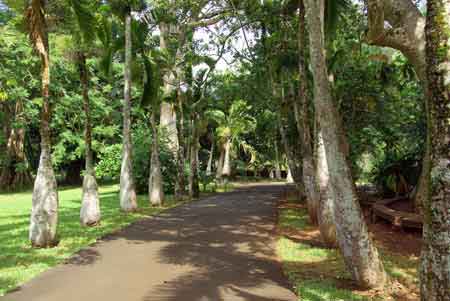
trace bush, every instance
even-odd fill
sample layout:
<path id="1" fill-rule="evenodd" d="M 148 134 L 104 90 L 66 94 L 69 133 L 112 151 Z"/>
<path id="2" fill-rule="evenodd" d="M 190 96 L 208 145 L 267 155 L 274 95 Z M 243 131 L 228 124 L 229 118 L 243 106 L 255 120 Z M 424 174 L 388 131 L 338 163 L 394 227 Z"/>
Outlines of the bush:
<path id="1" fill-rule="evenodd" d="M 133 153 L 133 169 L 136 187 L 137 192 L 141 194 L 148 192 L 148 182 L 150 167 L 150 161 L 152 137 L 150 128 L 143 123 L 140 123 L 132 129 Z M 105 179 L 120 180 L 120 175 L 122 152 L 122 144 L 115 144 L 105 148 L 103 152 L 99 156 L 100 159 L 96 167 L 96 173 L 99 178 Z M 163 177 L 164 193 L 172 193 L 174 189 L 174 185 L 176 174 L 176 166 L 174 158 L 168 148 L 167 135 L 163 132 L 160 136 L 160 157 Z"/>

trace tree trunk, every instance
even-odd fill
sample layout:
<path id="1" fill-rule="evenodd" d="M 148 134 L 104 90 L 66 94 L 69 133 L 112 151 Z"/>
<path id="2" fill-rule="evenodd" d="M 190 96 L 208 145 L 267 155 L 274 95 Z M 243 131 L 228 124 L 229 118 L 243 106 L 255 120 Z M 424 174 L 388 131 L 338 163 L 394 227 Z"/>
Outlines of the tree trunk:
<path id="1" fill-rule="evenodd" d="M 225 150 L 224 156 L 222 173 L 222 176 L 229 177 L 231 176 L 231 162 L 230 153 L 231 143 L 230 139 L 227 139 L 224 146 L 224 152 Z"/>
<path id="2" fill-rule="evenodd" d="M 34 47 L 39 54 L 41 62 L 42 95 L 43 101 L 41 115 L 40 131 L 41 139 L 41 151 L 38 170 L 34 185 L 32 200 L 32 207 L 30 225 L 29 238 L 33 247 L 50 247 L 57 244 L 58 204 L 57 184 L 52 165 L 51 154 L 51 134 L 50 129 L 51 111 L 49 95 L 50 75 L 50 71 L 48 45 L 48 35 L 44 11 L 43 1 L 37 0 L 32 0 L 30 5 L 27 10 L 27 16 L 30 32 L 30 38 Z"/>
<path id="3" fill-rule="evenodd" d="M 78 60 L 78 64 L 80 76 L 80 80 L 82 87 L 82 92 L 85 117 L 86 118 L 85 125 L 85 169 L 82 192 L 82 203 L 80 213 L 80 220 L 82 225 L 89 226 L 97 225 L 100 221 L 101 214 L 100 213 L 100 208 L 98 192 L 98 188 L 95 176 L 92 148 L 92 131 L 90 109 L 90 102 L 88 92 L 89 89 L 88 84 L 88 70 L 86 64 L 86 58 L 83 52 L 77 52 Z"/>
<path id="4" fill-rule="evenodd" d="M 176 90 L 176 79 L 172 69 L 170 67 L 165 73 L 163 77 L 163 102 L 161 103 L 160 122 L 160 126 L 165 130 L 168 137 L 169 143 L 169 147 L 175 159 L 177 159 L 177 154 L 179 146 L 178 136 L 177 129 L 177 123 L 176 112 L 173 103 L 166 102 L 169 99 L 174 99 Z M 160 32 L 160 48 L 164 51 L 168 51 L 167 39 L 170 33 L 170 28 L 168 24 L 162 22 L 159 24 Z"/>
<path id="5" fill-rule="evenodd" d="M 292 147 L 289 142 L 287 138 L 287 134 L 285 129 L 283 120 L 279 120 L 279 124 L 278 125 L 282 142 L 286 156 L 289 169 L 290 172 L 294 182 L 298 184 L 298 185 L 302 185 L 302 181 L 303 181 L 302 177 L 301 166 L 298 165 L 296 161 L 293 154 Z"/>
<path id="6" fill-rule="evenodd" d="M 335 204 L 335 215 L 338 243 L 347 267 L 355 281 L 362 287 L 382 287 L 386 283 L 387 277 L 377 251 L 370 238 L 366 224 L 354 190 L 352 176 L 340 143 L 337 117 L 337 113 L 332 100 L 330 85 L 328 78 L 326 63 L 324 35 L 324 0 L 306 0 L 305 4 L 307 11 L 306 19 L 310 30 L 310 40 L 311 60 L 315 87 L 314 100 L 319 118 L 320 127 L 322 132 L 329 171 L 330 183 L 337 197 Z"/>
<path id="7" fill-rule="evenodd" d="M 24 149 L 25 137 L 25 124 L 23 108 L 23 103 L 20 99 L 15 103 L 14 117 L 15 123 L 20 125 L 19 127 L 15 126 L 9 130 L 5 130 L 7 140 L 5 152 L 6 156 L 5 162 L 0 174 L 0 190 L 10 191 L 28 187 L 32 182 L 32 177 L 28 165 L 28 161 L 26 157 Z"/>
<path id="8" fill-rule="evenodd" d="M 305 60 L 307 43 L 305 25 L 305 9 L 303 0 L 299 0 L 299 22 L 298 37 L 299 59 L 299 93 L 300 109 L 295 102 L 294 111 L 301 141 L 303 141 L 302 148 L 302 173 L 304 188 L 307 200 L 309 214 L 312 223 L 317 225 L 318 221 L 317 218 L 320 196 L 315 176 L 314 159 L 312 145 L 310 121 L 310 116 L 308 104 L 309 95 L 308 91 L 306 65 Z"/>
<path id="9" fill-rule="evenodd" d="M 160 159 L 159 155 L 159 137 L 154 110 L 153 109 L 150 119 L 152 131 L 152 140 L 151 157 L 151 161 L 149 181 L 149 200 L 152 206 L 162 206 L 164 199 L 163 180 L 162 176 Z"/>
<path id="10" fill-rule="evenodd" d="M 206 174 L 207 176 L 211 176 L 212 174 L 212 166 L 214 154 L 214 145 L 215 147 L 214 139 L 212 139 L 211 143 L 211 147 L 208 161 L 207 165 Z"/>
<path id="11" fill-rule="evenodd" d="M 324 142 L 320 131 L 317 136 L 318 149 L 317 156 L 316 178 L 318 182 L 320 194 L 320 200 L 317 208 L 314 208 L 314 211 L 309 214 L 316 214 L 315 218 L 318 223 L 322 239 L 327 247 L 331 247 L 332 248 L 337 247 L 336 226 L 335 227 L 334 209 L 336 197 L 332 189 L 333 187 L 329 181 L 329 172 L 326 155 Z"/>
<path id="12" fill-rule="evenodd" d="M 184 127 L 184 117 L 183 102 L 181 93 L 182 93 L 181 89 L 179 88 L 177 93 L 179 120 L 177 128 L 179 146 L 177 150 L 177 161 L 176 159 L 177 167 L 177 176 L 175 180 L 175 199 L 182 199 L 183 195 L 186 193 L 185 188 L 185 150 Z"/>
<path id="13" fill-rule="evenodd" d="M 280 159 L 278 147 L 278 144 L 275 140 L 274 144 L 275 154 L 275 177 L 277 180 L 281 180 L 281 176 Z"/>
<path id="14" fill-rule="evenodd" d="M 197 127 L 196 116 L 194 116 L 192 126 L 192 139 L 190 155 L 190 162 L 189 185 L 189 196 L 194 199 L 199 198 L 200 194 L 199 186 L 198 165 L 198 133 Z"/>
<path id="15" fill-rule="evenodd" d="M 137 205 L 135 187 L 133 175 L 132 156 L 131 125 L 131 61 L 132 57 L 131 20 L 131 15 L 129 11 L 125 18 L 125 64 L 124 68 L 125 82 L 124 94 L 123 113 L 123 141 L 122 160 L 120 180 L 120 205 L 122 210 L 126 212 L 137 210 Z"/>
<path id="16" fill-rule="evenodd" d="M 367 39 L 370 44 L 397 49 L 403 53 L 412 65 L 422 85 L 424 93 L 424 104 L 427 120 L 427 140 L 431 139 L 430 111 L 427 98 L 428 83 L 426 73 L 425 44 L 425 18 L 412 0 L 368 0 L 368 29 Z M 428 197 L 430 183 L 427 174 L 431 167 L 430 158 L 430 143 L 426 143 L 425 150 L 422 162 L 422 172 L 420 176 L 414 198 L 416 209 L 419 212 L 424 200 Z M 390 26 L 389 30 L 385 25 L 386 21 Z"/>
<path id="17" fill-rule="evenodd" d="M 429 86 L 429 101 L 431 113 L 431 168 L 426 172 L 429 179 L 431 170 L 431 182 L 433 186 L 423 205 L 424 218 L 423 237 L 424 242 L 422 251 L 420 276 L 421 284 L 421 301 L 450 301 L 450 16 L 450 0 L 427 0 L 426 48 L 427 75 Z"/>
<path id="18" fill-rule="evenodd" d="M 294 179 L 292 175 L 291 169 L 288 165 L 288 170 L 286 179 L 287 183 L 295 183 Z"/>
<path id="19" fill-rule="evenodd" d="M 220 150 L 220 155 L 218 161 L 216 172 L 216 179 L 220 179 L 222 177 L 222 173 L 224 165 L 225 151 L 224 147 L 222 146 Z"/>

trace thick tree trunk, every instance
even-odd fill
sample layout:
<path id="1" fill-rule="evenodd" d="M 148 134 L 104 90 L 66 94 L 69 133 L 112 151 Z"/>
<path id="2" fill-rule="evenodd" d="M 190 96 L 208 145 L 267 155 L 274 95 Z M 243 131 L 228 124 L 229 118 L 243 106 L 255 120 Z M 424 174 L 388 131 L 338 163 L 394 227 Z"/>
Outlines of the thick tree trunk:
<path id="1" fill-rule="evenodd" d="M 223 176 L 227 177 L 231 176 L 231 160 L 230 155 L 231 143 L 230 139 L 227 139 L 224 146 L 224 156 L 222 172 L 222 178 Z"/>
<path id="2" fill-rule="evenodd" d="M 151 161 L 149 181 L 149 187 L 148 191 L 150 204 L 154 206 L 160 206 L 163 204 L 164 200 L 163 180 L 162 176 L 160 159 L 159 155 L 159 137 L 154 110 L 153 109 L 150 119 L 152 131 Z"/>
<path id="3" fill-rule="evenodd" d="M 100 217 L 101 217 L 97 182 L 96 182 L 92 148 L 92 131 L 90 109 L 90 102 L 88 92 L 89 89 L 88 84 L 88 70 L 86 64 L 86 58 L 83 52 L 77 53 L 78 59 L 78 64 L 82 89 L 85 118 L 86 118 L 85 125 L 85 169 L 82 192 L 82 203 L 80 213 L 80 221 L 82 225 L 89 226 L 97 225 L 100 221 Z"/>
<path id="4" fill-rule="evenodd" d="M 423 238 L 424 243 L 422 251 L 420 276 L 421 284 L 421 301 L 450 301 L 450 0 L 427 0 L 426 49 L 427 75 L 429 86 L 429 101 L 431 113 L 431 168 L 426 172 L 429 179 L 431 170 L 432 193 L 429 193 L 423 204 L 424 219 Z"/>
<path id="5" fill-rule="evenodd" d="M 169 147 L 175 159 L 177 159 L 177 154 L 179 146 L 177 125 L 177 121 L 176 112 L 173 102 L 176 96 L 177 85 L 175 76 L 171 67 L 165 73 L 163 77 L 163 102 L 161 103 L 160 122 L 160 126 L 165 130 L 168 137 L 169 143 Z M 161 50 L 168 51 L 167 39 L 169 38 L 170 30 L 170 25 L 162 22 L 159 24 L 160 32 L 160 46 Z M 167 102 L 168 99 L 172 99 L 172 103 Z"/>
<path id="6" fill-rule="evenodd" d="M 124 67 L 125 81 L 123 111 L 123 141 L 122 160 L 120 180 L 120 206 L 123 211 L 128 212 L 136 210 L 137 205 L 134 178 L 133 177 L 132 154 L 131 127 L 131 58 L 132 54 L 131 23 L 131 15 L 129 12 L 125 18 L 125 65 Z"/>
<path id="7" fill-rule="evenodd" d="M 324 34 L 324 0 L 306 0 L 305 4 L 307 11 L 306 19 L 310 30 L 310 39 L 311 59 L 315 88 L 314 99 L 324 142 L 329 172 L 329 179 L 337 198 L 335 204 L 335 218 L 338 243 L 347 267 L 355 281 L 362 287 L 381 287 L 385 285 L 387 277 L 377 251 L 370 238 L 366 224 L 354 190 L 351 172 L 348 166 L 345 154 L 342 150 L 339 137 L 337 113 L 333 103 L 326 65 Z"/>
<path id="8" fill-rule="evenodd" d="M 308 91 L 306 65 L 305 61 L 307 44 L 305 25 L 305 9 L 303 0 L 299 0 L 299 20 L 298 37 L 299 59 L 299 93 L 300 109 L 297 104 L 294 106 L 294 110 L 301 141 L 303 141 L 302 148 L 302 173 L 304 188 L 307 200 L 309 215 L 313 224 L 318 224 L 317 217 L 320 197 L 315 175 L 314 159 L 312 145 L 310 121 L 310 116 L 308 104 L 309 95 Z"/>
<path id="9" fill-rule="evenodd" d="M 424 93 L 424 106 L 427 118 L 427 140 L 431 139 L 430 124 L 430 112 L 427 97 L 428 83 L 426 73 L 425 48 L 425 18 L 412 0 L 368 0 L 368 30 L 367 39 L 370 44 L 397 49 L 403 53 L 411 63 L 422 85 Z M 430 168 L 430 144 L 426 143 L 422 164 L 422 172 L 420 176 L 414 198 L 417 211 L 420 211 L 423 201 L 427 198 L 430 184 L 427 174 Z M 386 22 L 391 26 L 388 28 L 384 27 Z"/>
<path id="10" fill-rule="evenodd" d="M 32 177 L 28 167 L 28 161 L 26 157 L 24 149 L 25 137 L 25 131 L 23 105 L 22 99 L 16 101 L 14 113 L 14 119 L 15 123 L 21 125 L 18 127 L 14 127 L 9 130 L 5 130 L 7 140 L 5 152 L 6 156 L 3 168 L 0 172 L 0 190 L 9 191 L 27 187 L 32 183 Z"/>
<path id="11" fill-rule="evenodd" d="M 199 198 L 200 194 L 199 184 L 198 165 L 198 133 L 196 121 L 197 117 L 193 117 L 192 135 L 192 139 L 190 155 L 190 162 L 189 185 L 189 196 L 195 199 Z"/>
<path id="12" fill-rule="evenodd" d="M 212 174 L 212 166 L 214 154 L 214 149 L 215 145 L 214 140 L 213 138 L 211 142 L 211 147 L 208 160 L 206 171 L 206 175 L 209 176 L 213 175 Z"/>
<path id="13" fill-rule="evenodd" d="M 49 95 L 50 75 L 50 66 L 48 46 L 48 36 L 43 4 L 41 0 L 32 0 L 27 12 L 28 23 L 30 28 L 30 38 L 34 47 L 40 55 L 41 62 L 42 95 L 43 101 L 41 115 L 40 133 L 41 137 L 41 151 L 38 170 L 33 189 L 29 236 L 32 246 L 37 247 L 50 247 L 57 244 L 58 204 L 57 184 L 52 165 L 51 154 L 51 134 L 50 129 L 51 111 Z"/>
<path id="14" fill-rule="evenodd" d="M 332 189 L 333 187 L 329 181 L 329 173 L 324 142 L 320 131 L 317 136 L 318 149 L 317 156 L 316 178 L 318 182 L 320 194 L 320 200 L 318 206 L 310 215 L 315 213 L 317 214 L 315 218 L 317 219 L 322 239 L 327 247 L 337 247 L 336 226 L 334 216 L 334 205 L 336 197 Z M 312 205 L 307 207 L 309 208 L 313 206 Z"/>

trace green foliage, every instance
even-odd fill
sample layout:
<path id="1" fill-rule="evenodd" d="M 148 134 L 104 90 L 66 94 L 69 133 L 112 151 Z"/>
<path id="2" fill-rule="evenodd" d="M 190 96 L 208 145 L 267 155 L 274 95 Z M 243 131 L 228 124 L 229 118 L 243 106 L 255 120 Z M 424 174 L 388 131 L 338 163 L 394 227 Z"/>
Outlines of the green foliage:
<path id="1" fill-rule="evenodd" d="M 148 181 L 150 169 L 150 154 L 152 138 L 151 131 L 149 125 L 141 122 L 134 127 L 132 131 L 133 147 L 133 168 L 135 179 L 137 192 L 144 193 L 148 191 Z M 120 175 L 122 147 L 121 143 L 107 146 L 100 155 L 99 161 L 96 167 L 96 173 L 99 178 L 107 179 L 118 180 Z M 166 193 L 172 193 L 177 172 L 175 162 L 171 153 L 168 147 L 167 135 L 163 132 L 160 136 L 160 158 L 162 167 L 163 181 L 163 187 Z"/>

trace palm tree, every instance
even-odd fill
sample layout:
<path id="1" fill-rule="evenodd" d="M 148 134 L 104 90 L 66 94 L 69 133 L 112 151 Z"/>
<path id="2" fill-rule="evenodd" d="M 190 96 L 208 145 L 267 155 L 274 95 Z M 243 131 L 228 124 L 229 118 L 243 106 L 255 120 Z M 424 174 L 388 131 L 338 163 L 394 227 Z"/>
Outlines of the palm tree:
<path id="1" fill-rule="evenodd" d="M 164 201 L 163 181 L 161 169 L 159 141 L 159 136 L 158 127 L 156 119 L 156 112 L 157 112 L 161 102 L 161 97 L 160 88 L 162 84 L 162 78 L 158 68 L 156 68 L 156 64 L 152 63 L 146 54 L 143 47 L 139 47 L 141 50 L 141 57 L 143 58 L 145 69 L 145 75 L 144 92 L 142 98 L 142 105 L 147 107 L 151 110 L 150 121 L 152 132 L 152 141 L 150 169 L 148 192 L 150 203 L 155 206 L 161 206 Z M 158 57 L 157 51 L 153 51 L 153 57 Z M 141 30 L 141 34 L 145 31 Z"/>
<path id="2" fill-rule="evenodd" d="M 450 185 L 450 170 L 449 166 L 450 160 L 449 146 L 450 130 L 449 122 L 450 118 L 450 87 L 449 83 L 450 75 L 450 0 L 428 0 L 427 5 L 426 30 L 426 60 L 427 80 L 430 88 L 428 93 L 431 112 L 431 142 L 430 146 L 431 160 L 431 167 L 427 172 L 428 181 L 433 183 L 432 189 L 423 203 L 424 219 L 423 237 L 424 241 L 421 260 L 421 300 L 427 301 L 450 300 L 450 195 L 449 191 Z"/>
<path id="3" fill-rule="evenodd" d="M 325 0 L 305 0 L 306 20 L 308 24 L 310 33 L 309 37 L 310 43 L 311 62 L 314 81 L 314 98 L 315 108 L 318 113 L 320 127 L 323 137 L 330 180 L 330 186 L 335 192 L 336 197 L 334 206 L 336 227 L 339 246 L 344 258 L 347 268 L 351 273 L 354 280 L 362 287 L 383 287 L 387 280 L 387 276 L 385 272 L 377 250 L 369 237 L 368 230 L 358 203 L 350 169 L 347 163 L 346 155 L 341 146 L 342 138 L 338 126 L 339 124 L 337 110 L 334 106 L 331 91 L 326 62 L 325 47 L 324 20 Z"/>
<path id="4" fill-rule="evenodd" d="M 241 147 L 248 149 L 243 136 L 255 130 L 256 126 L 256 120 L 248 113 L 252 108 L 243 100 L 236 100 L 231 105 L 227 114 L 219 110 L 210 110 L 205 113 L 210 116 L 210 119 L 214 119 L 219 125 L 216 131 L 216 138 L 217 136 L 221 151 L 219 162 L 219 167 L 221 167 L 220 173 L 220 177 L 229 177 L 231 174 L 231 153 L 233 149 L 238 149 Z"/>
<path id="5" fill-rule="evenodd" d="M 58 202 L 57 184 L 52 165 L 51 154 L 51 138 L 50 129 L 51 111 L 49 90 L 50 82 L 50 66 L 48 36 L 45 14 L 45 0 L 31 0 L 26 10 L 26 19 L 30 40 L 41 60 L 42 100 L 41 122 L 40 126 L 41 144 L 41 151 L 38 169 L 34 185 L 32 200 L 32 207 L 29 236 L 31 243 L 34 247 L 49 247 L 54 246 L 57 242 Z"/>
<path id="6" fill-rule="evenodd" d="M 87 0 L 77 1 L 73 0 L 69 0 L 72 9 L 74 13 L 73 18 L 76 19 L 76 26 L 71 28 L 74 45 L 77 45 L 76 56 L 76 60 L 78 67 L 82 89 L 83 103 L 83 107 L 86 119 L 85 124 L 85 168 L 83 181 L 82 198 L 82 204 L 80 212 L 80 220 L 82 225 L 90 226 L 97 225 L 101 218 L 97 181 L 96 181 L 92 147 L 92 124 L 90 111 L 89 86 L 89 72 L 86 63 L 86 53 L 95 38 L 96 26 L 95 18 L 93 14 L 93 5 Z"/>
<path id="7" fill-rule="evenodd" d="M 132 158 L 131 118 L 131 89 L 132 81 L 131 76 L 132 54 L 132 18 L 131 16 L 132 10 L 138 3 L 132 0 L 128 1 L 123 1 L 115 0 L 110 2 L 113 10 L 124 22 L 125 28 L 125 52 L 124 75 L 124 82 L 123 119 L 123 130 L 122 137 L 123 141 L 122 156 L 120 179 L 120 206 L 123 211 L 128 212 L 136 210 L 137 206 L 135 186 L 133 171 Z"/>

